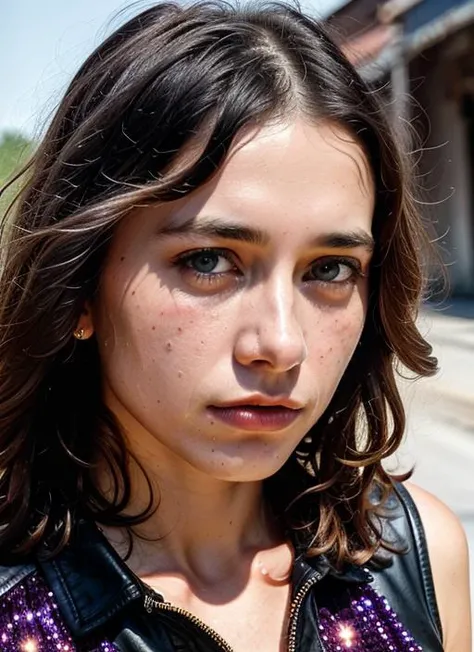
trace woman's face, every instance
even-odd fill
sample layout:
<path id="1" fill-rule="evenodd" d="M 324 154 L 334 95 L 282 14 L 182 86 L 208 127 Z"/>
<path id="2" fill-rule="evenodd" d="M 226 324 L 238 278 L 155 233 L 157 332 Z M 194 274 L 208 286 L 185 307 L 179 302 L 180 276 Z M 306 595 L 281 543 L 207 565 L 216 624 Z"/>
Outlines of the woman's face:
<path id="1" fill-rule="evenodd" d="M 180 201 L 137 210 L 120 224 L 113 241 L 92 313 L 102 364 L 105 401 L 126 429 L 131 444 L 217 478 L 238 481 L 260 480 L 276 472 L 327 407 L 360 338 L 366 313 L 369 264 L 372 250 L 371 226 L 375 195 L 368 164 L 360 147 L 343 128 L 328 124 L 314 126 L 298 121 L 288 125 L 267 126 L 239 140 L 219 173 L 206 185 Z"/>

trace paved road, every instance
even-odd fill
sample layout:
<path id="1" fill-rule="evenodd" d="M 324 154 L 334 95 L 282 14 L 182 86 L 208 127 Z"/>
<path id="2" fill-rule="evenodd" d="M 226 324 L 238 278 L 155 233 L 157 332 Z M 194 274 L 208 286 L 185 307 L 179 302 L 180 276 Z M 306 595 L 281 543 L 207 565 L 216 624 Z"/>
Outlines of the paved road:
<path id="1" fill-rule="evenodd" d="M 473 594 L 473 618 L 474 614 L 474 320 L 427 314 L 422 318 L 422 327 L 440 360 L 441 372 L 436 379 L 420 380 L 409 385 L 402 384 L 408 416 L 407 439 L 406 444 L 398 455 L 398 462 L 403 470 L 415 463 L 414 481 L 439 497 L 457 513 L 462 521 L 469 539 L 471 560 L 471 583 Z"/>

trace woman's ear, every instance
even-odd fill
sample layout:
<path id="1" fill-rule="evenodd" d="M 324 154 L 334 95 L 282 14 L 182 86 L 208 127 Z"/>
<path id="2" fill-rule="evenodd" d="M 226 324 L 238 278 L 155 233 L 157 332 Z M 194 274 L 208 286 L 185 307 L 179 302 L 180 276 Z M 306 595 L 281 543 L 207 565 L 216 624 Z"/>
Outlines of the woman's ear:
<path id="1" fill-rule="evenodd" d="M 87 340 L 92 336 L 94 332 L 94 328 L 91 307 L 90 302 L 86 301 L 84 305 L 83 309 L 79 318 L 75 329 L 73 332 L 74 337 L 79 340 Z"/>

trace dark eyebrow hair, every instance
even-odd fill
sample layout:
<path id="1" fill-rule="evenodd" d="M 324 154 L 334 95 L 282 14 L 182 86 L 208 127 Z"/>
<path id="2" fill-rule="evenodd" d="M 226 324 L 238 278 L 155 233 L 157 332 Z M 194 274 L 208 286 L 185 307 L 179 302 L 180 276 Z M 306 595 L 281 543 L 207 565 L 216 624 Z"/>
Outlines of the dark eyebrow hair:
<path id="1" fill-rule="evenodd" d="M 362 247 L 372 251 L 374 250 L 375 244 L 374 238 L 368 232 L 361 230 L 346 232 L 335 232 L 319 236 L 312 242 L 317 246 L 325 246 L 333 248 L 353 248 Z"/>
<path id="2" fill-rule="evenodd" d="M 263 231 L 254 227 L 248 227 L 236 224 L 225 222 L 215 218 L 206 218 L 202 221 L 192 220 L 183 224 L 175 226 L 169 225 L 160 230 L 159 234 L 168 235 L 198 235 L 210 237 L 215 237 L 246 242 L 258 246 L 264 246 L 268 244 L 270 240 L 270 236 Z"/>
<path id="3" fill-rule="evenodd" d="M 179 225 L 168 225 L 159 230 L 159 235 L 198 235 L 246 242 L 258 246 L 266 246 L 270 241 L 269 234 L 257 228 L 231 223 L 214 218 L 205 219 L 201 220 L 192 220 Z M 373 252 L 375 242 L 371 234 L 363 230 L 354 230 L 356 231 L 326 233 L 316 237 L 310 242 L 310 246 L 346 249 L 362 247 Z"/>

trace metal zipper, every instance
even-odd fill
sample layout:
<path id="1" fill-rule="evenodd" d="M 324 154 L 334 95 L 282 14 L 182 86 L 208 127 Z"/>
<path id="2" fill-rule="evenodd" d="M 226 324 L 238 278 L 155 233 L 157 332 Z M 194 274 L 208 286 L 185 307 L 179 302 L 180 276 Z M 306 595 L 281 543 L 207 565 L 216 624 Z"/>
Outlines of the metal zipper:
<path id="1" fill-rule="evenodd" d="M 165 601 L 163 596 L 161 594 L 153 592 L 154 593 L 146 593 L 144 599 L 144 605 L 145 609 L 148 613 L 152 613 L 155 610 L 159 610 L 177 614 L 186 618 L 195 626 L 205 633 L 220 649 L 226 652 L 233 652 L 232 648 L 225 641 L 218 633 L 195 616 L 190 612 L 179 607 L 174 606 L 170 603 Z"/>
<path id="2" fill-rule="evenodd" d="M 315 573 L 312 577 L 305 582 L 298 591 L 290 607 L 288 634 L 288 652 L 297 652 L 296 643 L 296 639 L 297 629 L 301 606 L 311 587 L 315 585 L 323 576 L 319 573 Z"/>
<path id="3" fill-rule="evenodd" d="M 230 646 L 218 633 L 195 616 L 190 612 L 182 608 L 174 606 L 165 600 L 163 595 L 150 589 L 145 593 L 144 600 L 144 607 L 147 612 L 151 613 L 155 610 L 159 610 L 177 614 L 186 618 L 194 625 L 206 634 L 222 650 L 226 652 L 234 652 Z M 290 606 L 288 634 L 288 652 L 297 652 L 296 643 L 296 636 L 300 610 L 303 602 L 311 587 L 317 583 L 323 576 L 319 573 L 315 573 L 310 579 L 306 581 L 298 591 Z"/>

